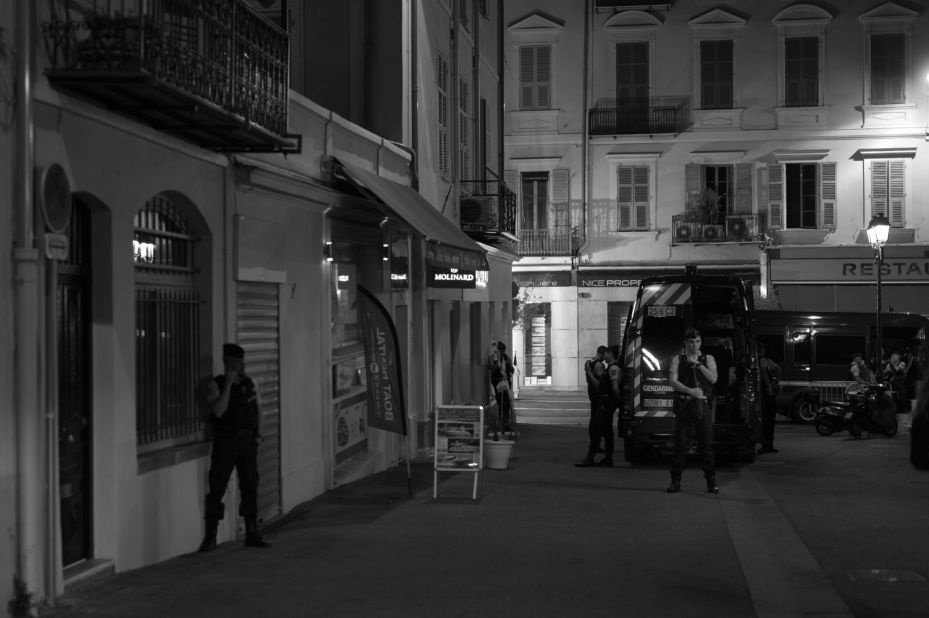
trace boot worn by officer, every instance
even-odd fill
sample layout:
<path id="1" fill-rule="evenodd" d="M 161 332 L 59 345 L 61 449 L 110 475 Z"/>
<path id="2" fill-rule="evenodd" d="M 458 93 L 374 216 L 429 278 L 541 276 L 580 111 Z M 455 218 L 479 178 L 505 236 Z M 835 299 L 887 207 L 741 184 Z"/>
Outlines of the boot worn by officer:
<path id="1" fill-rule="evenodd" d="M 205 533 L 203 540 L 200 545 L 198 551 L 203 552 L 208 552 L 214 550 L 217 546 L 217 539 L 218 521 L 214 520 L 206 520 Z"/>
<path id="2" fill-rule="evenodd" d="M 671 483 L 665 492 L 670 493 L 676 493 L 681 491 L 681 482 L 680 478 L 672 478 Z"/>
<path id="3" fill-rule="evenodd" d="M 249 547 L 269 548 L 273 545 L 262 537 L 258 531 L 257 521 L 253 520 L 246 520 L 246 535 L 244 543 L 244 546 Z"/>
<path id="4" fill-rule="evenodd" d="M 707 493 L 718 494 L 719 492 L 719 488 L 717 485 L 715 477 L 707 475 L 706 477 L 707 489 Z"/>

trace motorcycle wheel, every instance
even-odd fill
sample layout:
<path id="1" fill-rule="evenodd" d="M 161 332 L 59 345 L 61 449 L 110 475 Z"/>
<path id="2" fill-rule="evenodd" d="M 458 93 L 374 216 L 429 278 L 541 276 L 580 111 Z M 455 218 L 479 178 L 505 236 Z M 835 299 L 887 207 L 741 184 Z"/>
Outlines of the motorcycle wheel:
<path id="1" fill-rule="evenodd" d="M 818 411 L 818 406 L 814 403 L 801 399 L 794 402 L 792 409 L 792 416 L 795 422 L 807 424 L 815 422 Z"/>
<path id="2" fill-rule="evenodd" d="M 823 436 L 827 436 L 834 433 L 834 428 L 831 422 L 824 418 L 818 417 L 815 422 L 815 428 L 818 433 Z"/>
<path id="3" fill-rule="evenodd" d="M 862 434 L 862 428 L 854 421 L 850 421 L 848 424 L 848 429 L 849 433 L 853 438 L 857 439 L 861 438 Z"/>
<path id="4" fill-rule="evenodd" d="M 898 424 L 896 418 L 894 418 L 886 425 L 885 429 L 885 433 L 887 437 L 892 437 L 897 434 L 898 428 Z"/>

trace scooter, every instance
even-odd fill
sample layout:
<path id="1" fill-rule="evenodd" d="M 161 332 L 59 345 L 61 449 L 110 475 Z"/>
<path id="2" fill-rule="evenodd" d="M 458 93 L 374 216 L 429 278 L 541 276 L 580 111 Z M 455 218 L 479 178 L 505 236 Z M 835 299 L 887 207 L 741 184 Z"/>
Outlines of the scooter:
<path id="1" fill-rule="evenodd" d="M 814 421 L 815 428 L 820 435 L 828 436 L 835 432 L 847 429 L 853 438 L 860 438 L 865 431 L 869 434 L 880 433 L 890 437 L 896 434 L 898 429 L 894 405 L 886 384 L 878 383 L 867 384 L 853 383 L 846 387 L 845 392 L 846 401 L 826 401 L 822 403 Z"/>

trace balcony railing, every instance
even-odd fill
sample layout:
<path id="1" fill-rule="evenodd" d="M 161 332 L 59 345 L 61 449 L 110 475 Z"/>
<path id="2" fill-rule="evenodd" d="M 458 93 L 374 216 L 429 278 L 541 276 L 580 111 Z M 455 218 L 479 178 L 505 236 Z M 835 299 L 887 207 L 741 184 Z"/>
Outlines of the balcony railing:
<path id="1" fill-rule="evenodd" d="M 672 216 L 672 240 L 674 244 L 734 242 L 753 242 L 762 240 L 765 229 L 764 215 L 751 213 L 728 215 L 718 222 L 707 224 L 706 219 L 695 213 L 684 213 Z"/>
<path id="2" fill-rule="evenodd" d="M 44 38 L 50 66 L 46 73 L 52 86 L 95 100 L 99 104 L 187 140 L 218 151 L 300 152 L 300 137 L 288 134 L 289 34 L 253 10 L 244 0 L 51 0 L 49 20 L 43 24 Z"/>
<path id="3" fill-rule="evenodd" d="M 517 251 L 520 256 L 571 256 L 576 254 L 582 240 L 582 236 L 577 228 L 567 226 L 547 229 L 522 229 L 519 233 L 519 244 Z"/>
<path id="4" fill-rule="evenodd" d="M 681 133 L 690 126 L 690 100 L 688 96 L 667 96 L 600 99 L 589 113 L 589 130 L 592 135 Z"/>
<path id="5" fill-rule="evenodd" d="M 501 181 L 497 179 L 461 181 L 461 227 L 464 232 L 490 240 L 505 239 L 512 241 L 516 239 L 516 197 L 514 192 Z"/>

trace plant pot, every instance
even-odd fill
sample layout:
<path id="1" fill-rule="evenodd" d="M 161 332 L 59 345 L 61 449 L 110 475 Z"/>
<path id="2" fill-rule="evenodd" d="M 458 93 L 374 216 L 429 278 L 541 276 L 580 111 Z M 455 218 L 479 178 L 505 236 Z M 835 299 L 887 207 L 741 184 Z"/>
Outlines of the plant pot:
<path id="1" fill-rule="evenodd" d="M 485 458 L 485 467 L 492 469 L 507 469 L 509 459 L 510 459 L 515 442 L 511 440 L 490 440 L 484 442 Z"/>

